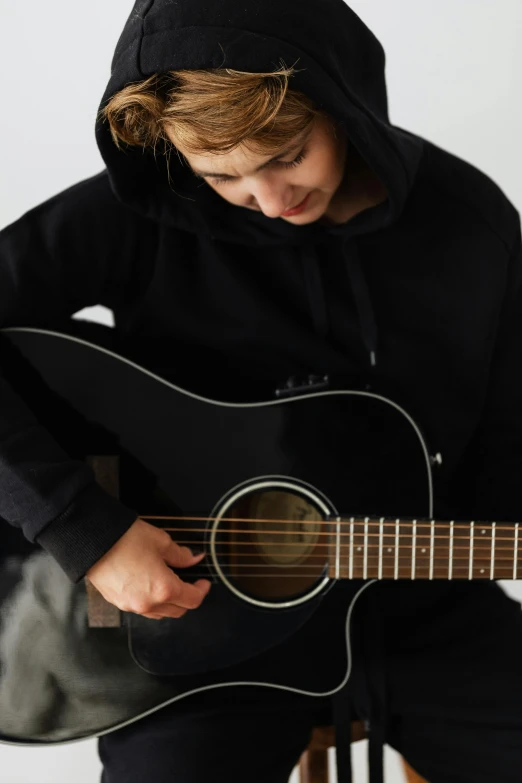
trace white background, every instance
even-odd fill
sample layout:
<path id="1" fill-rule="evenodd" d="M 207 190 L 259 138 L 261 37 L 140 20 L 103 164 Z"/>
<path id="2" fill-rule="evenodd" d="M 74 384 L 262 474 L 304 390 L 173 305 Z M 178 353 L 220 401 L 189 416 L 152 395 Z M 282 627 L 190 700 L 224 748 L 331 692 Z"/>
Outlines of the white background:
<path id="1" fill-rule="evenodd" d="M 387 74 L 391 121 L 434 142 L 486 172 L 503 190 L 519 210 L 522 206 L 522 155 L 518 146 L 522 137 L 522 50 L 518 43 L 522 26 L 522 3 L 518 0 L 374 0 L 352 0 L 351 5 L 382 42 L 387 54 Z M 70 185 L 101 170 L 103 166 L 94 141 L 94 118 L 108 78 L 113 49 L 133 3 L 129 0 L 91 0 L 87 3 L 58 0 L 0 0 L 0 229 L 32 207 Z M 47 749 L 22 748 L 0 745 L 1 778 L 3 783 L 98 783 L 100 772 L 95 740 Z M 387 783 L 402 783 L 403 779 L 395 753 L 387 752 Z M 356 745 L 356 783 L 366 782 L 364 742 Z M 522 600 L 522 583 L 506 586 L 510 593 Z M 108 316 L 97 309 L 90 316 L 103 319 Z"/>

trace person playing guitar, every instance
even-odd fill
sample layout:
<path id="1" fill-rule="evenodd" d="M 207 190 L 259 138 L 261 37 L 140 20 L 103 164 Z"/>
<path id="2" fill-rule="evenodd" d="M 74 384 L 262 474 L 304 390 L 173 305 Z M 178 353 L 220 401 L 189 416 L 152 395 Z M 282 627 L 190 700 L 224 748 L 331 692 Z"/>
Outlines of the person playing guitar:
<path id="1" fill-rule="evenodd" d="M 101 303 L 114 312 L 116 334 L 128 359 L 145 367 L 152 356 L 160 375 L 198 396 L 237 406 L 343 389 L 388 401 L 413 417 L 426 439 L 431 501 L 423 506 L 402 490 L 393 501 L 380 494 L 370 468 L 364 472 L 371 508 L 338 509 L 370 520 L 358 527 L 361 547 L 379 519 L 397 514 L 452 521 L 489 519 L 488 540 L 500 545 L 522 513 L 522 258 L 519 213 L 496 184 L 481 171 L 425 139 L 389 122 L 382 44 L 343 0 L 137 0 L 121 34 L 96 123 L 96 138 L 106 169 L 35 207 L 0 233 L 0 328 L 57 329 L 84 307 Z M 358 716 L 369 729 L 371 783 L 382 781 L 382 743 L 390 743 L 431 783 L 519 783 L 522 773 L 522 614 L 495 582 L 496 573 L 450 571 L 437 582 L 428 566 L 415 573 L 415 556 L 428 555 L 413 537 L 413 579 L 401 582 L 390 569 L 359 599 L 351 617 L 352 655 L 350 679 L 336 694 L 311 697 L 297 688 L 255 688 L 257 657 L 251 654 L 249 684 L 203 689 L 99 737 L 104 783 L 199 783 L 210 779 L 235 783 L 285 783 L 316 726 L 336 723 L 339 782 L 349 781 L 349 722 Z M 0 518 L 56 562 L 71 586 L 86 578 L 110 604 L 140 620 L 188 622 L 203 612 L 217 587 L 202 567 L 208 554 L 174 539 L 124 500 L 116 500 L 97 485 L 91 467 L 67 453 L 32 410 L 7 370 L 0 380 Z M 335 480 L 340 488 L 364 457 L 364 442 L 382 436 L 381 471 L 399 481 L 400 439 L 365 401 L 349 425 L 338 414 L 339 460 L 328 462 L 330 430 L 314 428 L 315 415 L 296 415 L 276 439 L 292 476 L 306 453 L 325 449 L 315 468 L 325 487 Z M 326 693 L 329 670 L 346 649 L 328 642 L 330 630 L 344 621 L 352 596 L 341 587 L 330 591 L 298 630 L 270 649 L 272 672 L 318 680 L 317 693 Z M 266 493 L 248 506 L 252 520 L 288 518 L 293 556 L 272 551 L 280 531 L 259 533 L 259 563 L 275 569 L 306 561 L 331 515 L 294 498 Z M 186 460 L 192 446 L 212 451 L 216 474 L 225 468 L 227 433 L 205 444 L 196 419 L 180 453 L 175 428 L 168 444 L 173 459 Z M 276 414 L 247 439 L 243 459 L 266 448 L 278 426 Z M 10 740 L 0 691 L 0 739 Z M 242 663 L 231 660 L 227 677 L 237 683 Z M 316 403 L 337 410 L 326 394 Z M 199 481 L 212 483 L 213 468 Z"/>

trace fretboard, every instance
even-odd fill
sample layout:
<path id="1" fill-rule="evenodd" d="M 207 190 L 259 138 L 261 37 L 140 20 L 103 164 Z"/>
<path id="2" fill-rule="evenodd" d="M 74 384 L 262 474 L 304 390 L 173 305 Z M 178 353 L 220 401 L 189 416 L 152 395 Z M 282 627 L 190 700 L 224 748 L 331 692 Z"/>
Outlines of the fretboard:
<path id="1" fill-rule="evenodd" d="M 329 551 L 329 576 L 338 579 L 445 579 L 497 579 L 510 580 L 522 578 L 522 571 L 519 523 L 512 523 L 412 520 L 360 518 L 343 519 L 331 520 L 331 531 Z"/>

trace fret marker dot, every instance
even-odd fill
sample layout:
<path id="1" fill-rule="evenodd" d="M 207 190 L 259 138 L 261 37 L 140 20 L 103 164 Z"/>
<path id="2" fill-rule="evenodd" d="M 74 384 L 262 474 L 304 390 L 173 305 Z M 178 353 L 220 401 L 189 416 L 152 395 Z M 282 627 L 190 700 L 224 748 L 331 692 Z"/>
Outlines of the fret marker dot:
<path id="1" fill-rule="evenodd" d="M 359 552 L 362 551 L 362 547 L 357 547 L 357 551 Z"/>
<path id="2" fill-rule="evenodd" d="M 426 549 L 424 547 L 421 551 L 422 553 L 426 553 Z"/>
<path id="3" fill-rule="evenodd" d="M 392 551 L 391 547 L 390 549 L 389 547 L 387 550 L 388 553 L 391 553 Z"/>
<path id="4" fill-rule="evenodd" d="M 482 535 L 485 535 L 486 534 L 486 530 L 483 529 L 481 532 Z"/>
<path id="5" fill-rule="evenodd" d="M 484 569 L 481 569 L 480 573 L 482 574 L 485 573 Z"/>

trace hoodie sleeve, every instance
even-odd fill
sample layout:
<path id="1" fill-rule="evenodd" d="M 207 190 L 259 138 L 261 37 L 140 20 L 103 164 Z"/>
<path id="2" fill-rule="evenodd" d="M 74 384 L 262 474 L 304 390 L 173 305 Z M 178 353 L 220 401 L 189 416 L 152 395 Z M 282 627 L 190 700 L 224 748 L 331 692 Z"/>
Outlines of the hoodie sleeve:
<path id="1" fill-rule="evenodd" d="M 505 284 L 504 297 L 494 339 L 493 356 L 490 369 L 488 393 L 480 425 L 467 452 L 465 475 L 458 478 L 465 483 L 458 490 L 462 497 L 462 488 L 471 500 L 471 509 L 476 521 L 522 521 L 522 251 L 520 217 L 517 212 L 517 226 L 511 246 Z"/>
<path id="2" fill-rule="evenodd" d="M 72 187 L 40 205 L 0 232 L 0 328 L 19 326 L 45 327 L 62 321 L 84 307 L 99 304 L 114 308 L 122 298 L 132 295 L 132 259 L 138 257 L 143 239 L 135 218 L 112 195 L 107 175 L 103 173 Z M 39 543 L 59 564 L 71 581 L 78 582 L 95 562 L 101 558 L 135 521 L 137 514 L 113 498 L 96 484 L 92 471 L 85 463 L 71 459 L 39 423 L 24 402 L 2 375 L 0 355 L 0 518 L 21 530 L 29 541 Z"/>

